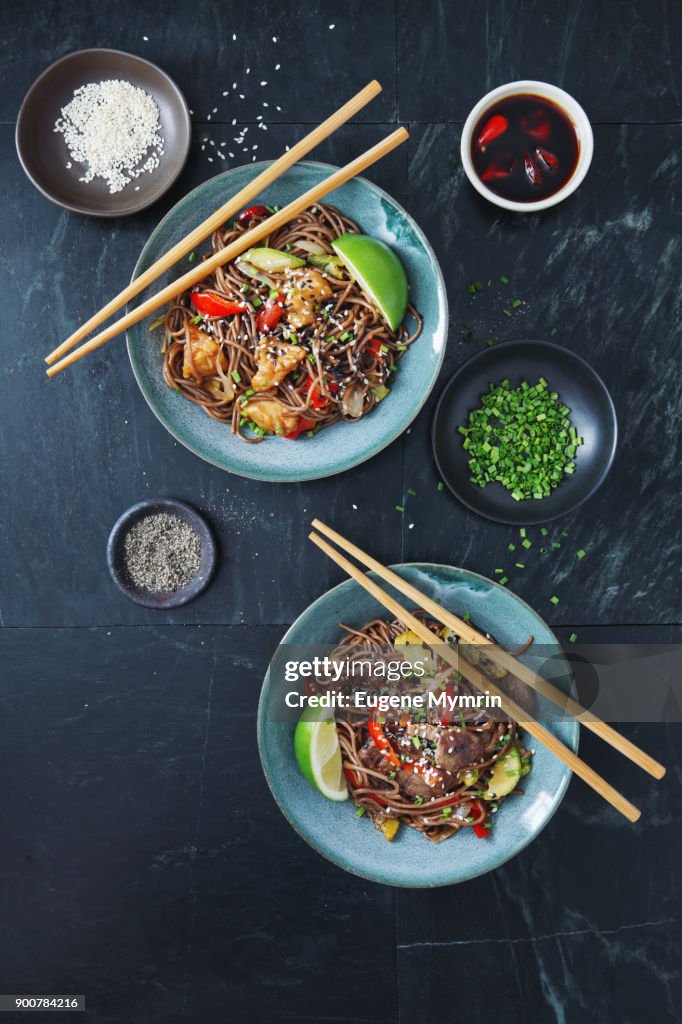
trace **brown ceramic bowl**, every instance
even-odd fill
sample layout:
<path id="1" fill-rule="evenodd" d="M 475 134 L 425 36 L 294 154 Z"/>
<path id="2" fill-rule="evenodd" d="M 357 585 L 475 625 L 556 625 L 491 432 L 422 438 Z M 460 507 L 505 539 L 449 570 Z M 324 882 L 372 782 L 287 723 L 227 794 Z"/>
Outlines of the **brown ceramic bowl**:
<path id="1" fill-rule="evenodd" d="M 28 177 L 45 196 L 62 207 L 82 214 L 105 217 L 128 215 L 148 207 L 163 195 L 178 177 L 187 159 L 191 135 L 191 120 L 185 99 L 173 81 L 157 66 L 137 56 L 113 49 L 87 49 L 68 54 L 51 65 L 35 81 L 24 98 L 17 121 L 16 144 L 19 159 Z M 110 195 L 105 181 L 97 179 L 87 183 L 79 181 L 84 165 L 73 162 L 72 168 L 67 168 L 70 158 L 63 135 L 54 132 L 54 123 L 79 86 L 110 79 L 127 80 L 152 95 L 160 110 L 161 133 L 164 139 L 164 151 L 159 166 L 151 173 L 142 174 L 119 192 Z"/>

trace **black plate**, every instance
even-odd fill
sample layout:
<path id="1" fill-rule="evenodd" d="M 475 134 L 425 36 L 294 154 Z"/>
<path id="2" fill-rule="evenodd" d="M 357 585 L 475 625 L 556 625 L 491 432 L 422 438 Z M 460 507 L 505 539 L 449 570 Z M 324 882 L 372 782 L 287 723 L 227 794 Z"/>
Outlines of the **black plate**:
<path id="1" fill-rule="evenodd" d="M 435 459 L 443 480 L 461 502 L 483 517 L 506 524 L 533 525 L 549 521 L 574 510 L 595 492 L 606 477 L 614 457 L 617 440 L 617 422 L 614 404 L 604 383 L 596 372 L 578 355 L 553 343 L 541 341 L 513 341 L 495 345 L 480 352 L 466 362 L 448 382 L 438 402 L 432 426 L 432 442 Z M 480 404 L 480 398 L 492 384 L 508 378 L 514 387 L 525 380 L 535 384 L 540 376 L 545 377 L 551 389 L 558 392 L 562 401 L 571 409 L 570 418 L 584 442 L 576 454 L 574 474 L 566 477 L 547 498 L 515 501 L 502 485 L 495 483 L 482 488 L 471 483 L 467 456 L 458 427 L 466 424 L 469 412 Z"/>
<path id="2" fill-rule="evenodd" d="M 145 499 L 132 506 L 120 516 L 112 529 L 107 546 L 107 563 L 111 577 L 122 593 L 132 601 L 149 608 L 164 609 L 176 607 L 186 604 L 200 594 L 208 585 L 213 575 L 217 560 L 215 540 L 208 524 L 194 508 L 184 502 L 170 498 Z M 172 514 L 192 527 L 199 537 L 201 546 L 200 569 L 185 587 L 175 591 L 152 592 L 135 586 L 129 578 L 125 568 L 124 553 L 124 539 L 134 523 L 150 515 L 162 512 Z"/>
<path id="3" fill-rule="evenodd" d="M 170 77 L 157 66 L 135 55 L 112 49 L 89 49 L 69 53 L 48 67 L 31 86 L 21 106 L 16 126 L 16 147 L 21 164 L 33 184 L 48 198 L 62 207 L 82 214 L 109 217 L 132 214 L 149 206 L 168 190 L 181 172 L 188 155 L 191 135 L 191 121 L 187 105 L 182 94 Z M 141 175 L 119 192 L 110 195 L 106 182 L 98 178 L 88 183 L 79 181 L 85 165 L 74 162 L 71 168 L 66 167 L 70 160 L 64 137 L 53 130 L 62 108 L 72 99 L 75 89 L 87 83 L 97 83 L 111 79 L 127 80 L 153 97 L 160 110 L 161 133 L 164 139 L 164 152 L 155 171 Z"/>

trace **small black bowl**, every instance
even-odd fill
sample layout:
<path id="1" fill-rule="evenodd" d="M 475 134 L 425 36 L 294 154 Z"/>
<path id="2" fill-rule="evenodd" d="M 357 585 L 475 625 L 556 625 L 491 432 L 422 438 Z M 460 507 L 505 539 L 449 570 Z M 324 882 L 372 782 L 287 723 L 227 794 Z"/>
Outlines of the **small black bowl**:
<path id="1" fill-rule="evenodd" d="M 217 561 L 216 544 L 211 530 L 204 518 L 191 506 L 179 500 L 168 498 L 144 499 L 132 506 L 120 516 L 111 531 L 107 545 L 107 564 L 112 579 L 124 595 L 137 604 L 154 609 L 166 609 L 184 605 L 199 595 L 208 585 L 214 573 Z M 135 586 L 129 578 L 125 568 L 124 547 L 125 536 L 135 523 L 144 518 L 157 513 L 172 514 L 193 528 L 200 540 L 201 548 L 200 567 L 198 572 L 185 587 L 175 591 L 152 592 Z"/>
<path id="2" fill-rule="evenodd" d="M 523 340 L 497 344 L 478 353 L 461 366 L 447 384 L 438 402 L 432 426 L 432 442 L 435 459 L 443 481 L 463 504 L 485 518 L 512 525 L 535 525 L 555 519 L 572 511 L 589 498 L 603 482 L 612 464 L 617 442 L 617 420 L 613 401 L 602 379 L 581 357 L 565 348 L 550 342 Z M 532 384 L 544 376 L 550 387 L 570 409 L 570 419 L 585 443 L 577 450 L 575 472 L 565 478 L 548 497 L 515 501 L 509 492 L 498 483 L 491 483 L 482 488 L 471 482 L 467 455 L 457 428 L 466 424 L 470 412 L 480 404 L 480 398 L 492 384 L 508 378 L 513 388 L 525 380 Z"/>
<path id="3" fill-rule="evenodd" d="M 136 213 L 158 200 L 174 183 L 186 162 L 191 140 L 191 119 L 185 99 L 173 80 L 156 65 L 135 55 L 112 49 L 86 49 L 67 54 L 48 67 L 35 81 L 24 98 L 18 116 L 16 130 L 16 147 L 22 167 L 34 185 L 49 199 L 68 210 L 87 215 L 113 217 Z M 164 149 L 159 165 L 152 173 L 144 173 L 119 192 L 111 194 L 101 178 L 86 183 L 80 181 L 85 165 L 70 160 L 64 137 L 54 132 L 54 124 L 78 87 L 90 83 L 98 83 L 110 79 L 127 80 L 153 97 L 159 107 Z"/>

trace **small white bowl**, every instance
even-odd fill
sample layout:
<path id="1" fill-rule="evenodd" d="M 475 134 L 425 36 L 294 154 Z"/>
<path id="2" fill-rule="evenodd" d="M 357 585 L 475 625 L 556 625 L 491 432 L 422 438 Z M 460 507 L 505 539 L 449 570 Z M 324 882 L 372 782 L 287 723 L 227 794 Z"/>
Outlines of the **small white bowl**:
<path id="1" fill-rule="evenodd" d="M 461 141 L 461 157 L 465 172 L 473 187 L 484 197 L 499 207 L 518 212 L 534 212 L 552 207 L 574 192 L 584 179 L 590 165 L 593 153 L 593 134 L 589 120 L 584 110 L 570 94 L 552 84 L 530 80 L 522 80 L 503 85 L 489 92 L 474 106 L 463 127 Z M 471 139 L 474 128 L 485 111 L 500 100 L 515 95 L 536 95 L 553 102 L 564 110 L 574 124 L 578 139 L 579 152 L 577 164 L 572 175 L 562 188 L 555 193 L 535 202 L 521 202 L 507 199 L 490 190 L 476 173 L 471 157 Z"/>

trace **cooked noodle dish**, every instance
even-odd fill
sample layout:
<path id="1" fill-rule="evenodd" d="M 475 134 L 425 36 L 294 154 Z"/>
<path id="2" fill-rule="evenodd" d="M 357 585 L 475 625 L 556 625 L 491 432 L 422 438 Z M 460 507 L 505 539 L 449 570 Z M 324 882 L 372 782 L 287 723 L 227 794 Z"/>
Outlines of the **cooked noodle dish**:
<path id="1" fill-rule="evenodd" d="M 408 301 L 408 283 L 398 256 L 380 240 L 361 234 L 358 226 L 330 205 L 314 205 L 233 261 L 217 269 L 192 289 L 182 293 L 155 326 L 164 325 L 163 372 L 167 385 L 227 426 L 246 443 L 260 443 L 268 438 L 305 439 L 339 421 L 358 422 L 390 395 L 393 376 L 398 372 L 402 354 L 421 334 L 421 317 Z M 224 225 L 212 235 L 213 253 L 225 248 L 250 228 L 271 216 L 278 208 L 258 205 L 247 208 L 234 222 Z"/>
<path id="2" fill-rule="evenodd" d="M 318 674 L 308 683 L 308 695 L 336 694 L 334 706 L 339 707 L 338 694 L 362 693 L 363 701 L 379 661 L 401 666 L 391 705 L 377 710 L 322 714 L 308 706 L 299 721 L 293 738 L 299 768 L 321 794 L 333 800 L 353 799 L 358 817 L 367 817 L 389 842 L 396 837 L 402 823 L 436 844 L 470 828 L 482 840 L 491 834 L 496 815 L 506 801 L 523 797 L 523 777 L 531 771 L 532 757 L 515 722 L 507 720 L 501 708 L 495 715 L 480 707 L 483 699 L 448 663 L 396 620 L 375 619 L 357 630 L 344 626 L 344 636 L 328 658 L 331 664 L 345 666 L 343 675 L 334 673 L 333 681 Z M 451 648 L 519 703 L 529 700 L 526 686 L 491 660 L 484 645 L 463 645 L 452 631 L 420 612 L 419 617 Z M 340 703 L 346 709 L 358 706 L 357 699 Z"/>

